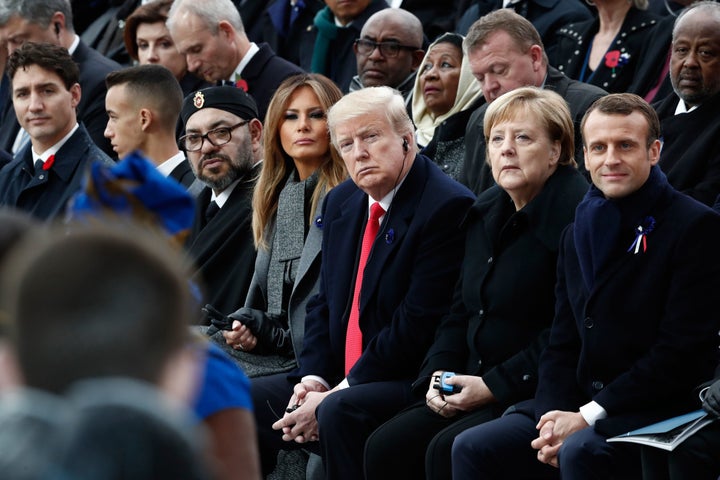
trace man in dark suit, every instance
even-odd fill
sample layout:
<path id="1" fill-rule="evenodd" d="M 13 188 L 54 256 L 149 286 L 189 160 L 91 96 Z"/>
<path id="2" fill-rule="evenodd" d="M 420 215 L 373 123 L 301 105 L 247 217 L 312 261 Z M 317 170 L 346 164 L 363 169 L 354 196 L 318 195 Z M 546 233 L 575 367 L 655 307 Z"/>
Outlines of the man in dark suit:
<path id="1" fill-rule="evenodd" d="M 675 188 L 710 206 L 714 204 L 716 198 L 720 192 L 720 125 L 720 63 L 715 55 L 720 55 L 720 2 L 701 2 L 691 6 L 679 16 L 674 26 L 669 71 L 674 92 L 654 105 L 660 119 L 663 144 L 659 165 Z"/>
<path id="2" fill-rule="evenodd" d="M 401 92 L 410 112 L 412 103 L 412 94 L 415 83 L 416 73 L 425 56 L 423 48 L 423 24 L 413 14 L 402 9 L 393 8 L 381 10 L 373 15 L 366 21 L 358 38 L 353 47 L 357 63 L 357 74 L 353 77 L 349 87 L 349 92 L 372 86 L 388 86 Z M 391 49 L 396 50 L 394 54 Z"/>
<path id="3" fill-rule="evenodd" d="M 241 89 L 229 86 L 205 88 L 187 96 L 183 102 L 181 117 L 187 133 L 179 139 L 180 146 L 185 150 L 196 177 L 206 185 L 197 198 L 196 213 L 192 231 L 186 245 L 189 255 L 194 259 L 196 268 L 194 279 L 205 288 L 205 301 L 224 313 L 234 311 L 243 306 L 253 273 L 256 254 L 251 227 L 252 214 L 251 201 L 256 179 L 259 173 L 262 127 L 254 100 Z"/>
<path id="4" fill-rule="evenodd" d="M 322 74 L 333 80 L 343 92 L 348 92 L 350 83 L 357 70 L 353 47 L 355 40 L 360 37 L 361 31 L 365 23 L 372 14 L 389 7 L 385 0 L 357 0 L 350 2 L 335 0 L 325 0 L 326 5 L 315 17 L 312 27 L 303 32 L 300 41 L 300 65 L 304 70 Z"/>
<path id="5" fill-rule="evenodd" d="M 582 123 L 586 164 L 594 184 L 576 210 L 575 221 L 560 238 L 556 308 L 549 343 L 541 357 L 535 400 L 515 405 L 515 412 L 457 436 L 453 448 L 453 478 L 554 478 L 561 474 L 563 479 L 639 478 L 639 450 L 628 443 L 608 443 L 605 439 L 694 409 L 696 398 L 694 386 L 712 376 L 716 362 L 719 316 L 707 313 L 717 311 L 717 292 L 720 287 L 720 215 L 673 188 L 657 165 L 660 155 L 660 125 L 653 108 L 633 93 L 604 96 L 590 107 Z"/>
<path id="6" fill-rule="evenodd" d="M 83 126 L 78 124 L 75 111 L 81 97 L 78 69 L 66 49 L 51 44 L 27 42 L 9 57 L 7 71 L 11 81 L 13 106 L 20 123 L 30 136 L 30 142 L 19 151 L 14 160 L 0 171 L 0 204 L 25 210 L 41 219 L 50 220 L 62 215 L 67 202 L 80 188 L 88 166 L 95 161 L 110 165 L 113 161 L 95 145 Z"/>
<path id="7" fill-rule="evenodd" d="M 472 73 L 481 84 L 485 100 L 490 103 L 503 94 L 520 87 L 533 86 L 552 90 L 561 95 L 568 103 L 575 127 L 575 159 L 580 170 L 584 172 L 581 136 L 579 126 L 584 113 L 595 100 L 607 93 L 603 89 L 570 79 L 556 69 L 550 66 L 538 31 L 530 22 L 510 9 L 500 9 L 486 15 L 474 23 L 467 34 L 464 43 Z M 459 181 L 478 194 L 495 184 L 485 158 L 485 145 L 483 129 L 483 121 L 487 105 L 477 108 L 468 121 L 465 138 L 465 158 Z"/>
<path id="8" fill-rule="evenodd" d="M 0 24 L 8 42 L 8 49 L 11 53 L 27 41 L 45 42 L 60 46 L 69 51 L 80 70 L 80 86 L 82 90 L 82 97 L 77 107 L 77 118 L 87 130 L 94 143 L 110 156 L 114 156 L 111 146 L 103 134 L 107 119 L 104 106 L 104 101 L 106 90 L 104 80 L 106 74 L 120 68 L 119 64 L 107 58 L 85 45 L 74 32 L 70 5 L 67 0 L 7 0 L 0 5 Z M 0 149 L 16 154 L 24 142 L 19 124 L 12 108 L 7 108 L 2 113 L 0 135 Z"/>
<path id="9" fill-rule="evenodd" d="M 473 200 L 471 192 L 445 176 L 429 159 L 416 153 L 413 128 L 400 95 L 388 87 L 372 87 L 348 94 L 331 108 L 327 118 L 333 144 L 340 151 L 352 178 L 331 190 L 326 199 L 322 216 L 323 242 L 320 291 L 308 303 L 304 347 L 299 359 L 299 369 L 293 374 L 252 379 L 264 471 L 269 474 L 278 450 L 307 444 L 321 453 L 328 480 L 363 478 L 362 458 L 365 440 L 375 428 L 413 401 L 410 389 L 440 318 L 449 308 L 452 291 L 463 255 L 463 219 Z M 273 411 L 283 411 L 287 405 L 292 411 L 274 424 Z"/>
<path id="10" fill-rule="evenodd" d="M 159 65 L 141 65 L 112 72 L 105 78 L 108 90 L 106 97 L 106 108 L 109 119 L 105 132 L 119 158 L 123 158 L 127 155 L 136 150 L 155 165 L 162 174 L 176 180 L 188 189 L 196 180 L 185 154 L 179 150 L 175 137 L 176 125 L 182 107 L 183 97 L 181 88 L 176 79 L 168 69 Z"/>
<path id="11" fill-rule="evenodd" d="M 189 70 L 209 82 L 229 81 L 242 88 L 251 95 L 256 102 L 260 119 L 264 119 L 270 99 L 281 82 L 288 77 L 303 71 L 299 67 L 276 55 L 266 43 L 258 45 L 249 41 L 240 15 L 234 4 L 229 0 L 175 0 L 168 15 L 168 27 L 178 49 L 186 58 Z"/>

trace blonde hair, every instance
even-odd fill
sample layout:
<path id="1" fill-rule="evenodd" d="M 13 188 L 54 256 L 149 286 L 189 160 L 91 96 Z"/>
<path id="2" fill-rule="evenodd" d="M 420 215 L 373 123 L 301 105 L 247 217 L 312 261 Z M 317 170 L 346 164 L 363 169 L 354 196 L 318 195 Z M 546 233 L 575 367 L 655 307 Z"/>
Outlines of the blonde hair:
<path id="1" fill-rule="evenodd" d="M 558 141 L 561 147 L 558 165 L 577 166 L 574 156 L 575 143 L 573 121 L 567 104 L 563 98 L 553 91 L 531 87 L 524 87 L 508 92 L 489 104 L 484 117 L 484 133 L 486 145 L 489 145 L 490 131 L 494 125 L 511 119 L 526 118 L 531 114 L 541 121 L 551 141 Z M 489 162 L 490 156 L 486 155 Z"/>
<path id="2" fill-rule="evenodd" d="M 264 155 L 261 173 L 255 188 L 252 202 L 253 206 L 253 217 L 252 224 L 254 241 L 257 248 L 269 249 L 265 231 L 267 226 L 277 212 L 279 197 L 286 180 L 293 170 L 293 161 L 282 148 L 279 132 L 291 95 L 299 88 L 308 87 L 312 89 L 325 113 L 342 97 L 342 92 L 331 80 L 320 74 L 300 74 L 288 78 L 280 84 L 269 104 L 264 124 L 263 141 Z M 319 168 L 319 178 L 311 200 L 309 221 L 319 205 L 320 198 L 329 190 L 347 178 L 347 172 L 343 161 L 335 149 L 329 145 L 325 160 Z"/>
<path id="3" fill-rule="evenodd" d="M 372 114 L 383 114 L 396 134 L 403 136 L 414 131 L 413 125 L 407 112 L 403 97 L 398 91 L 386 86 L 364 88 L 347 94 L 331 108 L 328 114 L 328 124 L 332 144 L 337 148 L 337 140 L 335 132 L 337 125 L 352 119 Z"/>

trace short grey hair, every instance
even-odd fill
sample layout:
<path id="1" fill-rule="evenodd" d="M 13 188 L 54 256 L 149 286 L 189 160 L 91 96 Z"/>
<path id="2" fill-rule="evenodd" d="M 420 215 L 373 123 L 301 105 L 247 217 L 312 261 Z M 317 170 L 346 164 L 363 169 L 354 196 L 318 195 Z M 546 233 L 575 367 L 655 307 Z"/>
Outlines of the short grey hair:
<path id="1" fill-rule="evenodd" d="M 70 0 L 3 0 L 0 3 L 0 26 L 5 26 L 13 16 L 18 16 L 21 18 L 45 28 L 49 27 L 51 21 L 54 14 L 58 12 L 62 13 L 65 18 L 65 27 L 69 32 L 74 32 L 72 11 Z"/>
<path id="2" fill-rule="evenodd" d="M 244 32 L 244 26 L 239 12 L 234 3 L 230 0 L 175 0 L 172 5 L 168 13 L 168 19 L 166 23 L 169 30 L 172 30 L 176 18 L 179 12 L 187 12 L 193 14 L 203 21 L 212 34 L 216 35 L 218 31 L 218 24 L 222 21 L 226 21 L 230 23 L 237 32 Z"/>
<path id="3" fill-rule="evenodd" d="M 380 113 L 384 114 L 395 133 L 402 136 L 414 130 L 412 122 L 408 114 L 403 97 L 398 91 L 386 86 L 364 88 L 350 93 L 344 96 L 328 110 L 327 121 L 332 143 L 339 151 L 335 130 L 339 124 L 355 118 L 367 115 Z"/>

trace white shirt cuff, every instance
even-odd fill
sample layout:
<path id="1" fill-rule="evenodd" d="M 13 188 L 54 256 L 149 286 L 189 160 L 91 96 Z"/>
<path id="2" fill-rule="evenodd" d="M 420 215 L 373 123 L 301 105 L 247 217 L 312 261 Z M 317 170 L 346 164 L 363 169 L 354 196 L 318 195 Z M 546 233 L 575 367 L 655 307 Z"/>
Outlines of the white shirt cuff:
<path id="1" fill-rule="evenodd" d="M 306 380 L 312 380 L 321 384 L 328 390 L 330 390 L 331 389 L 329 385 L 322 377 L 314 375 L 307 375 L 301 378 L 301 382 L 303 382 Z"/>
<path id="2" fill-rule="evenodd" d="M 605 409 L 596 402 L 592 401 L 580 407 L 580 413 L 585 420 L 590 426 L 594 426 L 597 420 L 603 419 L 607 417 L 607 413 Z"/>

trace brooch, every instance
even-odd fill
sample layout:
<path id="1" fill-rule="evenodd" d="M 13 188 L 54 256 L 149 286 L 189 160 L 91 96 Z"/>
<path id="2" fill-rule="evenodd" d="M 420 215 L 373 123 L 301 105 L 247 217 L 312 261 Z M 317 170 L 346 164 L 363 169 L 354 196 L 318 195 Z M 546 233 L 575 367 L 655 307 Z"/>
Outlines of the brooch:
<path id="1" fill-rule="evenodd" d="M 241 78 L 235 81 L 235 87 L 241 89 L 247 93 L 249 91 L 249 87 L 247 81 Z"/>
<path id="2" fill-rule="evenodd" d="M 642 243 L 643 252 L 646 252 L 647 248 L 647 235 L 652 232 L 655 226 L 655 220 L 652 216 L 648 216 L 643 219 L 640 225 L 635 228 L 636 233 L 636 237 L 630 247 L 627 251 L 635 250 L 632 252 L 635 254 L 639 253 L 640 247 Z"/>
<path id="3" fill-rule="evenodd" d="M 613 50 L 606 53 L 605 58 L 605 64 L 608 68 L 612 68 L 614 73 L 614 69 L 619 66 L 622 66 L 628 63 L 630 59 L 630 55 L 627 53 L 622 53 L 618 50 Z"/>
<path id="4" fill-rule="evenodd" d="M 393 229 L 391 227 L 387 232 L 384 237 L 387 244 L 391 244 L 394 240 L 395 233 Z"/>

